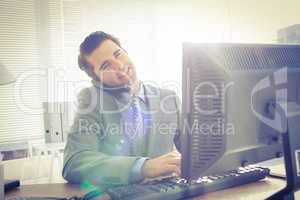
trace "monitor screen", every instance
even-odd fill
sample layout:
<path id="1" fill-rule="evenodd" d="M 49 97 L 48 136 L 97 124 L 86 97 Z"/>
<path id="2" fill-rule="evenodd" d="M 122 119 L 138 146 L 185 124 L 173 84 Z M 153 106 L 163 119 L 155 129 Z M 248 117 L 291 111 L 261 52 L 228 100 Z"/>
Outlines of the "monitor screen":
<path id="1" fill-rule="evenodd" d="M 285 131 L 284 110 L 280 111 L 279 107 L 287 101 L 300 102 L 300 45 L 250 44 L 206 44 L 184 43 L 183 48 L 183 96 L 181 128 L 182 134 L 181 138 L 182 146 L 182 177 L 189 179 L 237 168 L 237 167 L 255 163 L 276 157 L 282 156 L 282 144 L 280 134 Z"/>

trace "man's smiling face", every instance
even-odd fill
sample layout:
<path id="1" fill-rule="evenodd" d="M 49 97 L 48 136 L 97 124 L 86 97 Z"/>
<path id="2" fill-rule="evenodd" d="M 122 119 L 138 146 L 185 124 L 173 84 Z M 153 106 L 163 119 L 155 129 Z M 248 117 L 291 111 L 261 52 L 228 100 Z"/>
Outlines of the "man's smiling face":
<path id="1" fill-rule="evenodd" d="M 108 86 L 115 87 L 132 86 L 137 80 L 136 75 L 135 68 L 127 53 L 124 50 L 111 40 L 107 39 L 102 42 L 93 52 L 85 57 L 89 64 L 93 65 L 93 70 L 102 83 Z"/>

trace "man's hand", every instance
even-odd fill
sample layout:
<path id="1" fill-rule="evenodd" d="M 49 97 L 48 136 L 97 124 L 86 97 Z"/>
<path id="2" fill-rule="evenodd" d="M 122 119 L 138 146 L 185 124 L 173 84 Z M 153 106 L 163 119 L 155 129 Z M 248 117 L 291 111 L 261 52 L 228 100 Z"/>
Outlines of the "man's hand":
<path id="1" fill-rule="evenodd" d="M 170 174 L 174 172 L 178 175 L 182 174 L 181 173 L 181 156 L 179 152 L 175 151 L 169 153 L 153 159 L 146 160 L 142 168 L 142 174 L 144 178 L 153 178 Z"/>

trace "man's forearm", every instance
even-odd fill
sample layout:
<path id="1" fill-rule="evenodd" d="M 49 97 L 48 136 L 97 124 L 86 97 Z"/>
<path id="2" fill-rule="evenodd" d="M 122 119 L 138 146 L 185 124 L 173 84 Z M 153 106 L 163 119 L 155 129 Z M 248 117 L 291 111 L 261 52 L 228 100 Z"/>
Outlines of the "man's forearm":
<path id="1" fill-rule="evenodd" d="M 119 156 L 112 156 L 104 154 L 100 152 L 88 151 L 83 151 L 74 154 L 69 160 L 65 161 L 65 165 L 63 171 L 63 175 L 66 180 L 72 183 L 79 183 L 85 181 L 97 185 L 117 185 L 126 184 L 130 183 L 130 176 L 134 163 L 141 157 Z"/>

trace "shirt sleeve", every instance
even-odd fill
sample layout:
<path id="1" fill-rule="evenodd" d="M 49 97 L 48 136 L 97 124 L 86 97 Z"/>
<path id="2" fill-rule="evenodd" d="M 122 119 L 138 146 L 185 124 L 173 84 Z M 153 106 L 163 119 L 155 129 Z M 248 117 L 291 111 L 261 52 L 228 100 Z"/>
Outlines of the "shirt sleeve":
<path id="1" fill-rule="evenodd" d="M 144 162 L 150 158 L 144 157 L 140 157 L 142 158 L 137 159 L 134 164 L 131 171 L 130 178 L 130 182 L 133 183 L 139 182 L 143 180 L 145 178 L 142 175 L 142 169 L 144 163 L 146 163 Z"/>

